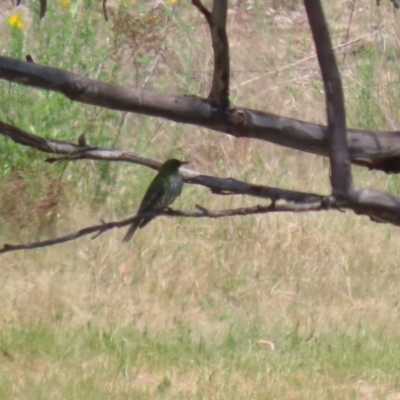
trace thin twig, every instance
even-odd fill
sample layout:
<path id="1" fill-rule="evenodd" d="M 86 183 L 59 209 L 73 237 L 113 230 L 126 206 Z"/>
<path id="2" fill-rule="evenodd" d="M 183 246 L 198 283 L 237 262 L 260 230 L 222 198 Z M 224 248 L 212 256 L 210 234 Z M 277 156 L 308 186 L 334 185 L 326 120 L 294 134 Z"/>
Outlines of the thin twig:
<path id="1" fill-rule="evenodd" d="M 92 239 L 96 238 L 106 231 L 116 228 L 121 228 L 130 224 L 138 219 L 145 217 L 157 217 L 161 216 L 176 217 L 205 218 L 220 218 L 224 217 L 263 214 L 274 212 L 305 212 L 327 210 L 326 205 L 322 202 L 318 202 L 306 204 L 287 204 L 277 205 L 274 201 L 270 205 L 266 206 L 259 205 L 254 207 L 210 211 L 203 207 L 197 205 L 198 211 L 182 211 L 169 209 L 157 211 L 152 213 L 145 213 L 119 221 L 116 221 L 107 223 L 103 222 L 98 225 L 88 227 L 64 236 L 48 240 L 15 245 L 8 244 L 4 244 L 0 250 L 0 254 L 13 251 L 24 250 L 47 247 L 77 239 L 81 237 L 96 233 Z"/>
<path id="2" fill-rule="evenodd" d="M 283 71 L 290 69 L 313 59 L 318 55 L 314 54 L 309 56 L 308 56 L 297 61 L 281 67 L 275 69 L 267 72 L 263 72 L 259 75 L 237 84 L 231 90 L 235 90 L 242 86 L 247 85 L 270 75 L 277 74 Z M 359 42 L 364 39 L 375 35 L 379 33 L 379 31 L 369 33 L 365 34 L 352 40 L 338 45 L 334 47 L 334 50 L 339 50 L 346 47 L 351 45 L 354 43 Z M 245 73 L 254 73 L 259 71 L 253 71 L 249 70 L 247 71 L 243 71 Z M 236 72 L 242 72 L 242 71 L 235 71 Z"/>
<path id="3" fill-rule="evenodd" d="M 349 20 L 345 37 L 343 41 L 344 43 L 348 42 L 348 40 L 350 32 L 350 28 L 353 16 L 355 5 L 356 0 L 352 0 L 350 14 Z M 348 52 L 347 51 L 346 47 L 345 50 L 343 54 L 342 63 L 344 63 Z"/>

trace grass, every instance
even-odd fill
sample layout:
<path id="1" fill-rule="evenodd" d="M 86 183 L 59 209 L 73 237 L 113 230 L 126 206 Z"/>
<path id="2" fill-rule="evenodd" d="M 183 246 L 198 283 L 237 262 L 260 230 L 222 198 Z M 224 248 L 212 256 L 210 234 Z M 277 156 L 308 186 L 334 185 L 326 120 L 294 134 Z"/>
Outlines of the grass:
<path id="1" fill-rule="evenodd" d="M 400 326 L 398 298 L 400 235 L 398 228 L 377 224 L 350 213 L 331 212 L 300 215 L 249 216 L 215 220 L 159 219 L 140 231 L 128 245 L 121 243 L 123 232 L 111 231 L 93 241 L 89 238 L 58 246 L 0 256 L 1 306 L 0 328 L 0 398 L 105 399 L 111 398 L 142 399 L 392 399 L 400 398 L 398 367 Z M 29 52 L 36 61 L 121 84 L 174 93 L 207 94 L 211 78 L 212 53 L 206 23 L 189 4 L 167 5 L 150 14 L 145 7 L 110 9 L 111 24 L 106 24 L 95 2 L 82 1 L 69 8 L 53 2 L 40 26 L 35 13 L 21 31 L 9 30 L 6 13 L 0 25 L 0 43 L 6 54 L 22 57 Z M 232 138 L 199 128 L 136 115 L 127 115 L 69 102 L 60 96 L 0 82 L 1 119 L 45 137 L 75 141 L 83 131 L 90 144 L 138 151 L 161 160 L 172 157 L 191 159 L 193 169 L 262 184 L 329 193 L 328 160 L 260 142 Z M 140 166 L 87 162 L 45 165 L 44 156 L 0 138 L 0 243 L 28 241 L 58 235 L 96 223 L 132 214 L 154 173 Z M 279 4 L 256 2 L 252 11 L 232 10 L 228 18 L 232 58 L 232 96 L 238 104 L 319 123 L 325 120 L 322 86 L 304 11 L 295 0 Z M 372 12 L 358 11 L 353 15 L 348 45 L 337 50 L 340 61 L 346 48 L 346 59 L 341 64 L 350 127 L 370 129 L 394 129 L 398 102 L 396 57 L 399 27 L 388 1 Z M 256 204 L 260 201 L 243 197 L 214 196 L 202 188 L 187 186 L 174 206 L 191 210 L 197 202 L 211 209 Z M 352 168 L 357 184 L 398 193 L 398 177 Z M 335 45 L 340 46 L 348 24 L 349 10 L 339 3 L 325 2 Z M 139 52 L 149 25 L 157 36 L 156 47 Z"/>
<path id="2" fill-rule="evenodd" d="M 272 328 L 270 333 L 279 339 L 279 349 L 272 352 L 269 347 L 255 341 L 258 333 L 256 326 L 239 333 L 234 328 L 210 341 L 176 324 L 174 331 L 161 334 L 152 334 L 147 330 L 136 330 L 130 321 L 121 326 L 102 329 L 84 325 L 71 331 L 60 324 L 57 330 L 37 326 L 28 331 L 10 331 L 6 337 L 1 338 L 2 345 L 17 349 L 21 356 L 19 360 L 11 360 L 10 353 L 6 373 L 1 380 L 2 397 L 7 398 L 10 394 L 19 393 L 27 397 L 42 398 L 50 396 L 57 398 L 108 398 L 114 396 L 129 398 L 231 398 L 239 394 L 244 398 L 295 398 L 302 394 L 307 398 L 356 396 L 359 388 L 373 389 L 366 382 L 374 382 L 373 388 L 376 398 L 386 395 L 382 384 L 386 375 L 395 373 L 397 368 L 393 358 L 399 356 L 400 348 L 392 342 L 381 332 L 367 332 L 360 326 L 355 338 L 343 332 L 336 332 L 309 339 L 301 336 L 296 330 L 288 334 Z M 16 371 L 25 371 L 25 380 L 14 381 L 11 377 Z M 394 389 L 398 383 L 398 377 L 389 383 Z"/>

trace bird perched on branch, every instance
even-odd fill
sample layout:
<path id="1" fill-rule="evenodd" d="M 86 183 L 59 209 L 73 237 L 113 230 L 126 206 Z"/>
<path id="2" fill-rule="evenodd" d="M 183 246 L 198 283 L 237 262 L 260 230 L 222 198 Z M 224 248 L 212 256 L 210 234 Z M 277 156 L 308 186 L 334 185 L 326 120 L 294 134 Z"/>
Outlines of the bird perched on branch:
<path id="1" fill-rule="evenodd" d="M 182 192 L 183 180 L 179 172 L 179 168 L 183 165 L 189 163 L 186 161 L 180 161 L 176 159 L 170 159 L 163 163 L 158 173 L 149 186 L 139 208 L 137 215 L 138 215 L 164 209 L 171 205 Z M 141 228 L 148 224 L 154 217 L 152 216 L 149 216 L 140 218 L 133 222 L 123 240 L 124 243 L 130 240 L 134 234 L 137 228 Z"/>

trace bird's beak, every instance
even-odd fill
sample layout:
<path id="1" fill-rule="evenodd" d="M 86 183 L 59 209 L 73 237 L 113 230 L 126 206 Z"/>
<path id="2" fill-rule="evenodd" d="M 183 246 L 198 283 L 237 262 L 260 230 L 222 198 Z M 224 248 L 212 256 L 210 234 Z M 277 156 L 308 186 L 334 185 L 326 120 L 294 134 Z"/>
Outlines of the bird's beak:
<path id="1" fill-rule="evenodd" d="M 191 162 L 189 161 L 181 161 L 180 164 L 183 165 L 188 164 Z"/>

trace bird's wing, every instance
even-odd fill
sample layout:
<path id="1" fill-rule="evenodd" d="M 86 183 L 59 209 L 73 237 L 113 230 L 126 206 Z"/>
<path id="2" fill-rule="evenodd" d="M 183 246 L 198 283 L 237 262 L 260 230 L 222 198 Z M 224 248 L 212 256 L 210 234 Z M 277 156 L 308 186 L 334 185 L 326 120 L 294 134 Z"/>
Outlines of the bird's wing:
<path id="1" fill-rule="evenodd" d="M 144 213 L 149 211 L 153 211 L 154 207 L 158 202 L 161 197 L 162 197 L 164 189 L 164 185 L 160 184 L 156 184 L 158 183 L 158 176 L 156 176 L 149 186 L 141 203 L 137 214 Z"/>

